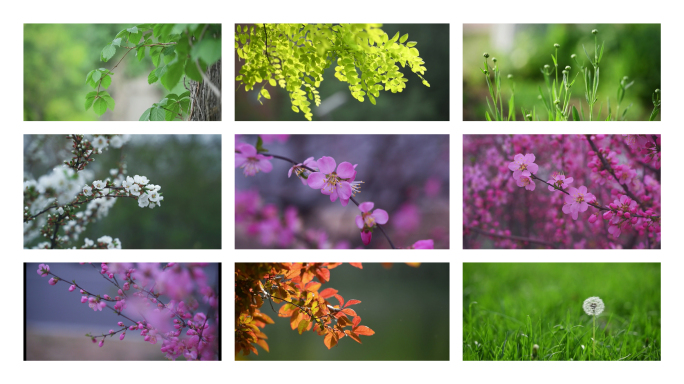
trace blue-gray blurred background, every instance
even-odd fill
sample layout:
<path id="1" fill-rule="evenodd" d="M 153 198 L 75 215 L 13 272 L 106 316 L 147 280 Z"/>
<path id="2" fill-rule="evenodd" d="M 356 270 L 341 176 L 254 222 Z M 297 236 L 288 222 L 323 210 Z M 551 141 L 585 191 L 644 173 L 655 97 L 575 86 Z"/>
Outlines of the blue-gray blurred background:
<path id="1" fill-rule="evenodd" d="M 120 239 L 124 249 L 221 249 L 221 135 L 158 135 L 133 135 L 121 150 L 110 147 L 103 154 L 94 156 L 96 160 L 86 168 L 94 171 L 95 177 L 91 182 L 109 177 L 109 169 L 118 168 L 119 161 L 123 155 L 129 176 L 140 175 L 147 176 L 151 184 L 160 185 L 164 198 L 161 206 L 153 209 L 139 207 L 134 199 L 121 199 L 111 208 L 107 217 L 88 226 L 73 245 L 82 245 L 85 237 L 94 240 L 104 235 Z M 24 175 L 36 179 L 71 157 L 71 141 L 66 139 L 66 135 L 24 135 Z M 36 239 L 24 247 L 31 247 L 43 239 Z M 31 153 L 27 154 L 27 148 L 31 148 Z"/>
<path id="2" fill-rule="evenodd" d="M 267 302 L 259 309 L 276 321 L 261 330 L 268 336 L 269 353 L 257 346 L 259 356 L 252 354 L 246 357 L 237 354 L 236 359 L 262 360 L 449 360 L 449 340 L 450 336 L 449 317 L 449 263 L 421 263 L 418 268 L 401 263 L 395 263 L 388 268 L 379 263 L 363 263 L 362 271 L 346 263 L 331 270 L 330 282 L 323 284 L 320 289 L 331 288 L 337 289 L 346 302 L 351 299 L 362 300 L 352 307 L 362 319 L 361 324 L 369 327 L 376 333 L 371 336 L 360 336 L 362 345 L 347 337 L 340 339 L 338 345 L 329 350 L 323 343 L 323 337 L 312 331 L 305 332 L 301 335 L 290 327 L 289 318 L 282 318 L 272 311 Z M 276 312 L 281 305 L 274 305 Z"/>
<path id="3" fill-rule="evenodd" d="M 108 308 L 95 312 L 85 303 L 80 302 L 81 295 L 78 290 L 68 291 L 70 284 L 62 281 L 54 286 L 47 284 L 50 277 L 41 277 L 37 272 L 39 263 L 25 263 L 25 294 L 24 298 L 25 314 L 26 360 L 166 360 L 160 351 L 161 341 L 155 345 L 145 342 L 138 332 L 128 332 L 123 341 L 118 339 L 118 335 L 113 339 L 107 338 L 102 349 L 92 342 L 85 334 L 101 334 L 117 328 L 117 321 L 125 321 Z M 93 293 L 116 297 L 116 287 L 101 276 L 99 263 L 88 264 L 68 263 L 48 263 L 51 272 L 67 281 L 75 280 L 82 287 Z M 209 264 L 204 269 L 208 284 L 218 293 L 218 272 L 219 264 Z M 200 301 L 199 311 L 207 312 L 207 306 Z M 161 296 L 165 303 L 170 301 Z"/>
<path id="4" fill-rule="evenodd" d="M 424 77 L 429 83 L 430 87 L 423 86 L 421 79 L 407 68 L 398 67 L 408 81 L 402 93 L 393 93 L 382 90 L 374 106 L 367 100 L 360 102 L 350 96 L 349 83 L 344 83 L 335 78 L 334 64 L 325 70 L 319 91 L 323 103 L 319 108 L 312 104 L 313 120 L 356 121 L 449 121 L 449 81 L 450 76 L 449 55 L 450 51 L 449 24 L 383 24 L 381 28 L 391 37 L 398 32 L 409 35 L 409 41 L 415 41 L 426 69 Z M 293 113 L 288 92 L 282 88 L 266 85 L 272 99 L 268 100 L 262 99 L 262 106 L 257 99 L 260 86 L 246 93 L 242 86 L 235 93 L 235 121 L 253 120 L 286 121 L 306 121 L 302 113 Z M 244 63 L 235 52 L 235 76 L 239 76 L 239 71 Z M 236 88 L 240 82 L 235 82 Z"/>
<path id="5" fill-rule="evenodd" d="M 282 141 L 262 134 L 267 143 L 263 144 L 269 153 L 284 156 L 300 163 L 312 155 L 316 161 L 323 156 L 333 157 L 338 165 L 344 161 L 358 165 L 356 180 L 364 182 L 355 198 L 359 203 L 370 201 L 374 202 L 374 209 L 383 209 L 389 213 L 389 221 L 383 227 L 397 247 L 409 247 L 419 240 L 430 239 L 435 240 L 435 248 L 449 249 L 449 135 L 281 135 Z M 264 204 L 275 204 L 281 212 L 288 206 L 296 207 L 302 220 L 302 231 L 313 229 L 324 230 L 333 246 L 342 242 L 346 247 L 389 248 L 389 244 L 379 231 L 374 231 L 370 246 L 363 246 L 354 218 L 362 213 L 351 200 L 346 207 L 342 207 L 340 201 L 331 202 L 329 196 L 302 184 L 294 175 L 288 179 L 287 172 L 293 164 L 273 158 L 273 170 L 269 173 L 258 172 L 255 176 L 246 177 L 240 168 L 236 168 L 236 191 L 258 191 Z M 237 223 L 235 242 L 237 248 L 269 248 L 255 236 L 248 235 L 245 227 Z M 257 135 L 238 135 L 235 142 L 256 145 Z"/>

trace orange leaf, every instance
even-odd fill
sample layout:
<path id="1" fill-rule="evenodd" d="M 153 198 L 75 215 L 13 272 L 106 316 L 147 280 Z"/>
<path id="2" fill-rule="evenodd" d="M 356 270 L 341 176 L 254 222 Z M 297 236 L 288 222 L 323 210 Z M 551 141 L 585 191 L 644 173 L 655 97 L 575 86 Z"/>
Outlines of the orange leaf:
<path id="1" fill-rule="evenodd" d="M 265 350 L 268 352 L 269 352 L 269 347 L 266 341 L 262 339 L 261 339 L 256 342 L 259 346 L 260 346 Z"/>
<path id="2" fill-rule="evenodd" d="M 344 304 L 344 300 L 342 296 L 337 294 L 333 295 L 337 298 L 340 304 L 340 308 L 342 308 Z"/>
<path id="3" fill-rule="evenodd" d="M 325 263 L 324 265 L 329 269 L 333 269 L 342 264 L 343 263 Z"/>
<path id="4" fill-rule="evenodd" d="M 330 277 L 330 273 L 329 269 L 325 268 L 318 268 L 316 271 L 316 275 L 321 283 L 324 283 L 329 281 Z"/>
<path id="5" fill-rule="evenodd" d="M 351 265 L 357 268 L 362 269 L 363 269 L 362 263 L 348 263 Z"/>
<path id="6" fill-rule="evenodd" d="M 330 349 L 336 345 L 338 341 L 338 337 L 337 336 L 334 332 L 330 332 L 325 336 L 324 340 L 324 344 Z"/>
<path id="7" fill-rule="evenodd" d="M 342 312 L 352 317 L 357 316 L 355 311 L 354 310 L 349 308 L 346 308 L 341 311 Z"/>
<path id="8" fill-rule="evenodd" d="M 346 304 L 347 305 L 344 305 L 345 308 L 351 305 L 354 305 L 362 302 L 359 300 L 350 299 Z"/>
<path id="9" fill-rule="evenodd" d="M 407 262 L 406 264 L 412 267 L 419 267 L 421 263 L 420 262 L 416 262 L 412 263 L 411 262 Z"/>
<path id="10" fill-rule="evenodd" d="M 267 315 L 263 313 L 259 313 L 254 316 L 255 319 L 258 319 L 264 322 L 264 323 L 273 324 L 274 324 L 274 321 Z"/>
<path id="11" fill-rule="evenodd" d="M 353 331 L 358 335 L 370 336 L 376 333 L 373 330 L 366 326 L 360 326 L 353 329 Z"/>
<path id="12" fill-rule="evenodd" d="M 320 297 L 326 299 L 330 297 L 331 297 L 338 292 L 338 290 L 331 288 L 327 288 L 320 292 L 319 295 Z"/>
<path id="13" fill-rule="evenodd" d="M 361 321 L 361 317 L 359 316 L 358 316 L 354 318 L 352 326 L 354 327 L 352 328 L 356 328 L 359 325 Z"/>
<path id="14" fill-rule="evenodd" d="M 257 350 L 252 344 L 248 344 L 248 346 L 252 352 L 253 352 L 257 355 L 258 355 L 258 351 Z"/>
<path id="15" fill-rule="evenodd" d="M 301 313 L 298 311 L 297 311 L 293 313 L 290 319 L 291 326 L 292 330 L 296 329 L 301 319 Z"/>
<path id="16" fill-rule="evenodd" d="M 302 333 L 310 324 L 309 320 L 304 319 L 299 322 L 298 329 L 299 334 L 301 335 Z"/>
<path id="17" fill-rule="evenodd" d="M 358 335 L 352 331 L 347 330 L 344 332 L 354 340 L 362 344 L 362 343 Z"/>

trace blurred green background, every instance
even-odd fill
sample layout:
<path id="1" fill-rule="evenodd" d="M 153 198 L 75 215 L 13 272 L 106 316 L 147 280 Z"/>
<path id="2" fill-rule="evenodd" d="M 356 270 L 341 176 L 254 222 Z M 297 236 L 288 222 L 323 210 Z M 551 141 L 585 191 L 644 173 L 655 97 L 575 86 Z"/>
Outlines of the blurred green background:
<path id="1" fill-rule="evenodd" d="M 464 327 L 467 322 L 470 304 L 474 301 L 473 311 L 482 314 L 480 318 L 474 322 L 479 328 L 488 316 L 502 321 L 511 329 L 517 329 L 525 322 L 528 315 L 536 322 L 541 316 L 545 329 L 549 325 L 553 327 L 558 319 L 564 320 L 567 312 L 573 320 L 583 315 L 586 321 L 591 318 L 583 312 L 582 305 L 585 299 L 594 296 L 600 297 L 605 302 L 605 312 L 598 318 L 604 322 L 610 316 L 620 323 L 629 322 L 633 314 L 639 319 L 647 317 L 660 328 L 661 300 L 661 263 L 463 263 L 463 303 Z M 639 321 L 635 320 L 633 330 L 643 334 Z"/>
<path id="2" fill-rule="evenodd" d="M 344 264 L 331 270 L 330 282 L 323 284 L 321 290 L 328 287 L 336 289 L 345 300 L 356 299 L 362 302 L 353 307 L 362 320 L 361 324 L 369 327 L 376 333 L 371 336 L 361 336 L 362 345 L 347 337 L 340 340 L 338 345 L 329 350 L 323 343 L 323 338 L 312 331 L 301 334 L 290 328 L 289 319 L 280 317 L 272 311 L 268 303 L 264 303 L 260 310 L 276 321 L 262 330 L 268 337 L 270 353 L 257 346 L 260 355 L 251 354 L 244 358 L 241 353 L 235 357 L 240 360 L 449 360 L 449 263 L 423 263 L 417 268 L 401 263 L 395 263 L 388 269 L 379 263 L 363 263 L 363 270 Z M 273 304 L 276 311 L 281 306 Z"/>
<path id="3" fill-rule="evenodd" d="M 160 185 L 164 198 L 161 206 L 153 209 L 139 207 L 133 199 L 119 199 L 109 212 L 108 216 L 100 221 L 90 224 L 73 245 L 82 246 L 85 237 L 94 240 L 104 235 L 121 239 L 123 249 L 221 249 L 221 135 L 132 135 L 131 140 L 120 149 L 110 147 L 101 155 L 95 155 L 96 161 L 85 169 L 94 171 L 94 180 L 103 180 L 109 176 L 109 169 L 117 168 L 121 155 L 125 159 L 129 176 L 140 175 L 147 176 L 151 184 Z M 37 178 L 71 157 L 66 147 L 72 143 L 62 135 L 24 135 L 24 148 L 33 148 L 33 141 L 45 139 L 38 149 L 38 155 L 24 156 L 24 176 Z M 31 247 L 43 239 L 38 239 L 24 247 Z"/>
<path id="4" fill-rule="evenodd" d="M 410 41 L 416 41 L 418 49 L 427 69 L 424 77 L 430 84 L 429 88 L 421 84 L 421 80 L 408 68 L 398 68 L 409 81 L 403 92 L 394 94 L 388 91 L 381 91 L 376 104 L 372 105 L 367 98 L 363 103 L 351 98 L 347 83 L 340 82 L 334 75 L 335 64 L 324 71 L 324 80 L 318 89 L 323 103 L 332 98 L 344 104 L 324 115 L 319 114 L 321 107 L 312 106 L 313 120 L 354 121 L 409 121 L 424 120 L 449 121 L 449 79 L 450 75 L 449 58 L 449 24 L 383 24 L 382 30 L 392 37 L 398 30 L 402 35 L 408 32 Z M 300 121 L 306 121 L 302 113 L 294 113 L 291 108 L 289 94 L 283 88 L 266 86 L 271 96 L 271 100 L 263 100 L 263 106 L 257 100 L 259 87 L 246 93 L 242 85 L 235 93 L 235 121 L 254 120 Z M 239 71 L 244 63 L 235 52 L 235 76 L 239 76 Z M 235 82 L 236 88 L 240 82 Z"/>
<path id="5" fill-rule="evenodd" d="M 97 68 L 112 69 L 127 51 L 119 48 L 114 57 L 107 62 L 100 61 L 100 54 L 103 48 L 112 41 L 118 32 L 138 23 L 127 24 L 24 24 L 24 121 L 33 121 L 138 120 L 142 113 L 154 103 L 161 100 L 165 91 L 160 82 L 151 85 L 147 84 L 147 76 L 154 67 L 148 56 L 139 62 L 134 52 L 129 53 L 113 73 L 111 86 L 107 90 L 115 100 L 116 106 L 114 112 L 109 110 L 99 118 L 93 110 L 85 111 L 85 95 L 93 89 L 85 83 L 87 72 Z M 184 90 L 181 80 L 177 88 Z"/>
<path id="6" fill-rule="evenodd" d="M 512 73 L 515 84 L 515 98 L 516 120 L 522 120 L 521 106 L 529 110 L 535 107 L 539 118 L 546 118 L 546 110 L 539 97 L 539 85 L 548 97 L 541 69 L 546 63 L 553 68 L 551 55 L 555 53 L 554 44 L 559 44 L 559 68 L 571 67 L 571 82 L 580 67 L 570 58 L 571 54 L 576 54 L 579 62 L 591 67 L 582 47 L 584 45 L 593 59 L 594 37 L 591 33 L 592 29 L 598 29 L 598 43 L 605 42 L 604 54 L 600 64 L 600 80 L 597 103 L 594 108 L 594 115 L 603 102 L 602 121 L 606 118 L 607 98 L 610 98 L 611 108 L 615 112 L 619 82 L 624 76 L 628 76 L 630 81 L 635 80 L 621 104 L 621 110 L 634 103 L 626 116 L 627 120 L 647 120 L 653 108 L 652 95 L 655 89 L 661 89 L 661 24 L 463 24 L 463 117 L 464 121 L 485 120 L 486 100 L 489 94 L 484 77 L 479 68 L 484 68 L 483 52 L 490 53 L 489 66 L 493 65 L 491 58 L 496 56 L 501 73 L 504 110 L 508 113 L 507 101 L 510 97 L 512 83 L 506 76 Z M 584 94 L 584 82 L 580 74 L 572 89 L 572 104 L 579 110 L 580 99 L 586 115 L 588 108 Z"/>

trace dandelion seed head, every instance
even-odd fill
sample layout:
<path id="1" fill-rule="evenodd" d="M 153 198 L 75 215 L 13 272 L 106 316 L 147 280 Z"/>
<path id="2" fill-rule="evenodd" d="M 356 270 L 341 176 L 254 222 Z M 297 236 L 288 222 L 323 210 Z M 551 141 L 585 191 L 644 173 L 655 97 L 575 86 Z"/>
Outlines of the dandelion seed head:
<path id="1" fill-rule="evenodd" d="M 605 307 L 603 301 L 598 297 L 591 297 L 586 299 L 583 304 L 583 308 L 586 313 L 591 316 L 596 316 L 600 315 L 603 311 Z"/>

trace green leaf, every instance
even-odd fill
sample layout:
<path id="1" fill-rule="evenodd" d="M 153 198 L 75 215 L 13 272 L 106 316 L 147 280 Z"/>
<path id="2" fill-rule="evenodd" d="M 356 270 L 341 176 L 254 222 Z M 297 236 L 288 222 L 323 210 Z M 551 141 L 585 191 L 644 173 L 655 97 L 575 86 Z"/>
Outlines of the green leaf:
<path id="1" fill-rule="evenodd" d="M 150 115 L 150 121 L 165 121 L 166 113 L 166 112 L 163 108 L 159 107 L 154 107 L 156 108 L 151 108 Z"/>
<path id="2" fill-rule="evenodd" d="M 101 76 L 101 72 L 99 70 L 95 70 L 95 71 L 92 75 L 92 81 L 97 82 L 100 80 Z"/>
<path id="3" fill-rule="evenodd" d="M 593 61 L 590 57 L 584 45 L 582 45 L 586 56 L 592 65 L 595 65 Z"/>
<path id="4" fill-rule="evenodd" d="M 376 105 L 376 103 L 375 99 L 372 95 L 368 94 L 369 99 L 371 103 L 371 104 Z"/>
<path id="5" fill-rule="evenodd" d="M 149 54 L 155 67 L 159 66 L 161 55 L 160 57 L 161 52 L 161 48 L 157 46 L 158 47 L 154 47 L 150 48 Z"/>
<path id="6" fill-rule="evenodd" d="M 410 48 L 409 52 L 410 52 L 411 55 L 415 56 L 419 56 L 419 51 L 415 48 Z"/>
<path id="7" fill-rule="evenodd" d="M 156 82 L 158 79 L 158 77 L 156 75 L 156 70 L 153 70 L 148 76 L 148 84 L 152 84 Z"/>
<path id="8" fill-rule="evenodd" d="M 175 119 L 178 115 L 180 108 L 179 104 L 174 102 L 168 105 L 167 106 L 165 112 L 165 120 L 167 121 L 171 121 Z"/>
<path id="9" fill-rule="evenodd" d="M 148 108 L 141 116 L 139 119 L 139 121 L 149 121 L 150 119 L 150 113 L 152 109 L 153 108 Z"/>
<path id="10" fill-rule="evenodd" d="M 101 84 L 106 90 L 111 84 L 112 80 L 110 76 L 108 75 L 106 75 L 102 80 Z"/>
<path id="11" fill-rule="evenodd" d="M 269 99 L 270 99 L 270 94 L 266 88 L 262 88 L 261 90 L 261 94 L 264 98 Z"/>
<path id="12" fill-rule="evenodd" d="M 102 61 L 106 62 L 114 56 L 116 52 L 116 48 L 110 44 L 108 44 L 108 45 L 104 47 L 101 53 L 101 55 Z"/>
<path id="13" fill-rule="evenodd" d="M 296 106 L 292 106 L 292 110 L 297 113 L 299 112 L 299 110 Z"/>
<path id="14" fill-rule="evenodd" d="M 95 100 L 97 93 L 98 92 L 94 91 L 92 92 L 91 92 L 86 95 L 85 108 L 86 111 L 92 106 Z"/>
<path id="15" fill-rule="evenodd" d="M 410 41 L 406 43 L 406 47 L 410 48 L 415 46 L 416 44 L 417 46 L 417 42 L 413 41 Z"/>
<path id="16" fill-rule="evenodd" d="M 130 33 L 135 34 L 139 31 L 137 26 L 133 26 L 135 27 L 132 27 L 125 30 L 129 32 Z"/>
<path id="17" fill-rule="evenodd" d="M 141 32 L 137 32 L 139 33 L 132 33 L 130 34 L 128 39 L 134 46 L 138 45 L 138 44 L 143 36 L 143 33 Z"/>
<path id="18" fill-rule="evenodd" d="M 136 55 L 138 59 L 138 61 L 140 61 L 144 58 L 146 50 L 146 47 L 144 46 L 140 46 L 142 47 L 137 48 Z"/>
<path id="19" fill-rule="evenodd" d="M 221 39 L 207 39 L 205 38 L 194 45 L 191 51 L 191 57 L 193 60 L 200 59 L 208 65 L 212 65 L 221 58 Z"/>
<path id="20" fill-rule="evenodd" d="M 186 99 L 182 99 L 180 102 L 181 109 L 183 114 L 188 115 L 190 111 L 189 112 L 190 104 L 190 99 L 188 98 L 184 98 Z"/>
<path id="21" fill-rule="evenodd" d="M 268 152 L 268 150 L 263 147 L 263 141 L 260 135 L 258 137 L 255 149 L 258 151 L 256 152 Z"/>
<path id="22" fill-rule="evenodd" d="M 190 60 L 186 60 L 185 68 L 185 72 L 188 77 L 193 80 L 198 82 L 202 81 L 202 77 L 197 67 L 195 60 L 189 59 Z"/>
<path id="23" fill-rule="evenodd" d="M 393 38 L 389 40 L 388 43 L 392 43 L 396 42 L 400 35 L 399 31 L 398 33 L 397 31 L 396 34 L 392 37 Z"/>
<path id="24" fill-rule="evenodd" d="M 185 61 L 177 61 L 176 63 L 169 65 L 165 66 L 164 68 L 168 67 L 168 71 L 161 78 L 161 83 L 167 90 L 172 91 L 176 86 L 180 80 L 184 71 L 184 67 Z"/>
<path id="25" fill-rule="evenodd" d="M 409 35 L 408 34 L 408 33 L 404 35 L 400 38 L 399 42 L 400 40 L 400 44 L 401 43 L 407 42 L 405 41 L 407 40 Z"/>
<path id="26" fill-rule="evenodd" d="M 113 40 L 111 44 L 113 46 L 117 46 L 121 47 L 120 46 L 122 39 L 123 38 L 117 38 Z"/>
<path id="27" fill-rule="evenodd" d="M 572 111 L 573 121 L 581 121 L 580 118 L 579 114 L 575 106 L 574 105 Z"/>
<path id="28" fill-rule="evenodd" d="M 104 114 L 106 112 L 107 108 L 107 102 L 100 97 L 100 98 L 95 99 L 93 106 L 93 108 L 96 114 L 100 116 Z"/>
<path id="29" fill-rule="evenodd" d="M 184 92 L 178 96 L 179 99 L 188 98 L 190 95 L 190 91 L 186 91 Z"/>
<path id="30" fill-rule="evenodd" d="M 491 117 L 490 117 L 488 112 L 486 110 L 485 112 L 486 120 L 488 121 L 492 121 Z"/>
<path id="31" fill-rule="evenodd" d="M 269 84 L 274 87 L 276 86 L 276 82 L 275 79 L 271 78 L 269 80 Z"/>
<path id="32" fill-rule="evenodd" d="M 103 99 L 106 103 L 110 110 L 114 110 L 115 104 L 114 99 L 108 94 L 103 94 L 102 96 L 101 94 L 101 99 Z"/>
<path id="33" fill-rule="evenodd" d="M 86 79 L 86 84 L 88 84 L 92 78 L 92 76 L 96 70 L 92 70 L 87 74 Z"/>

